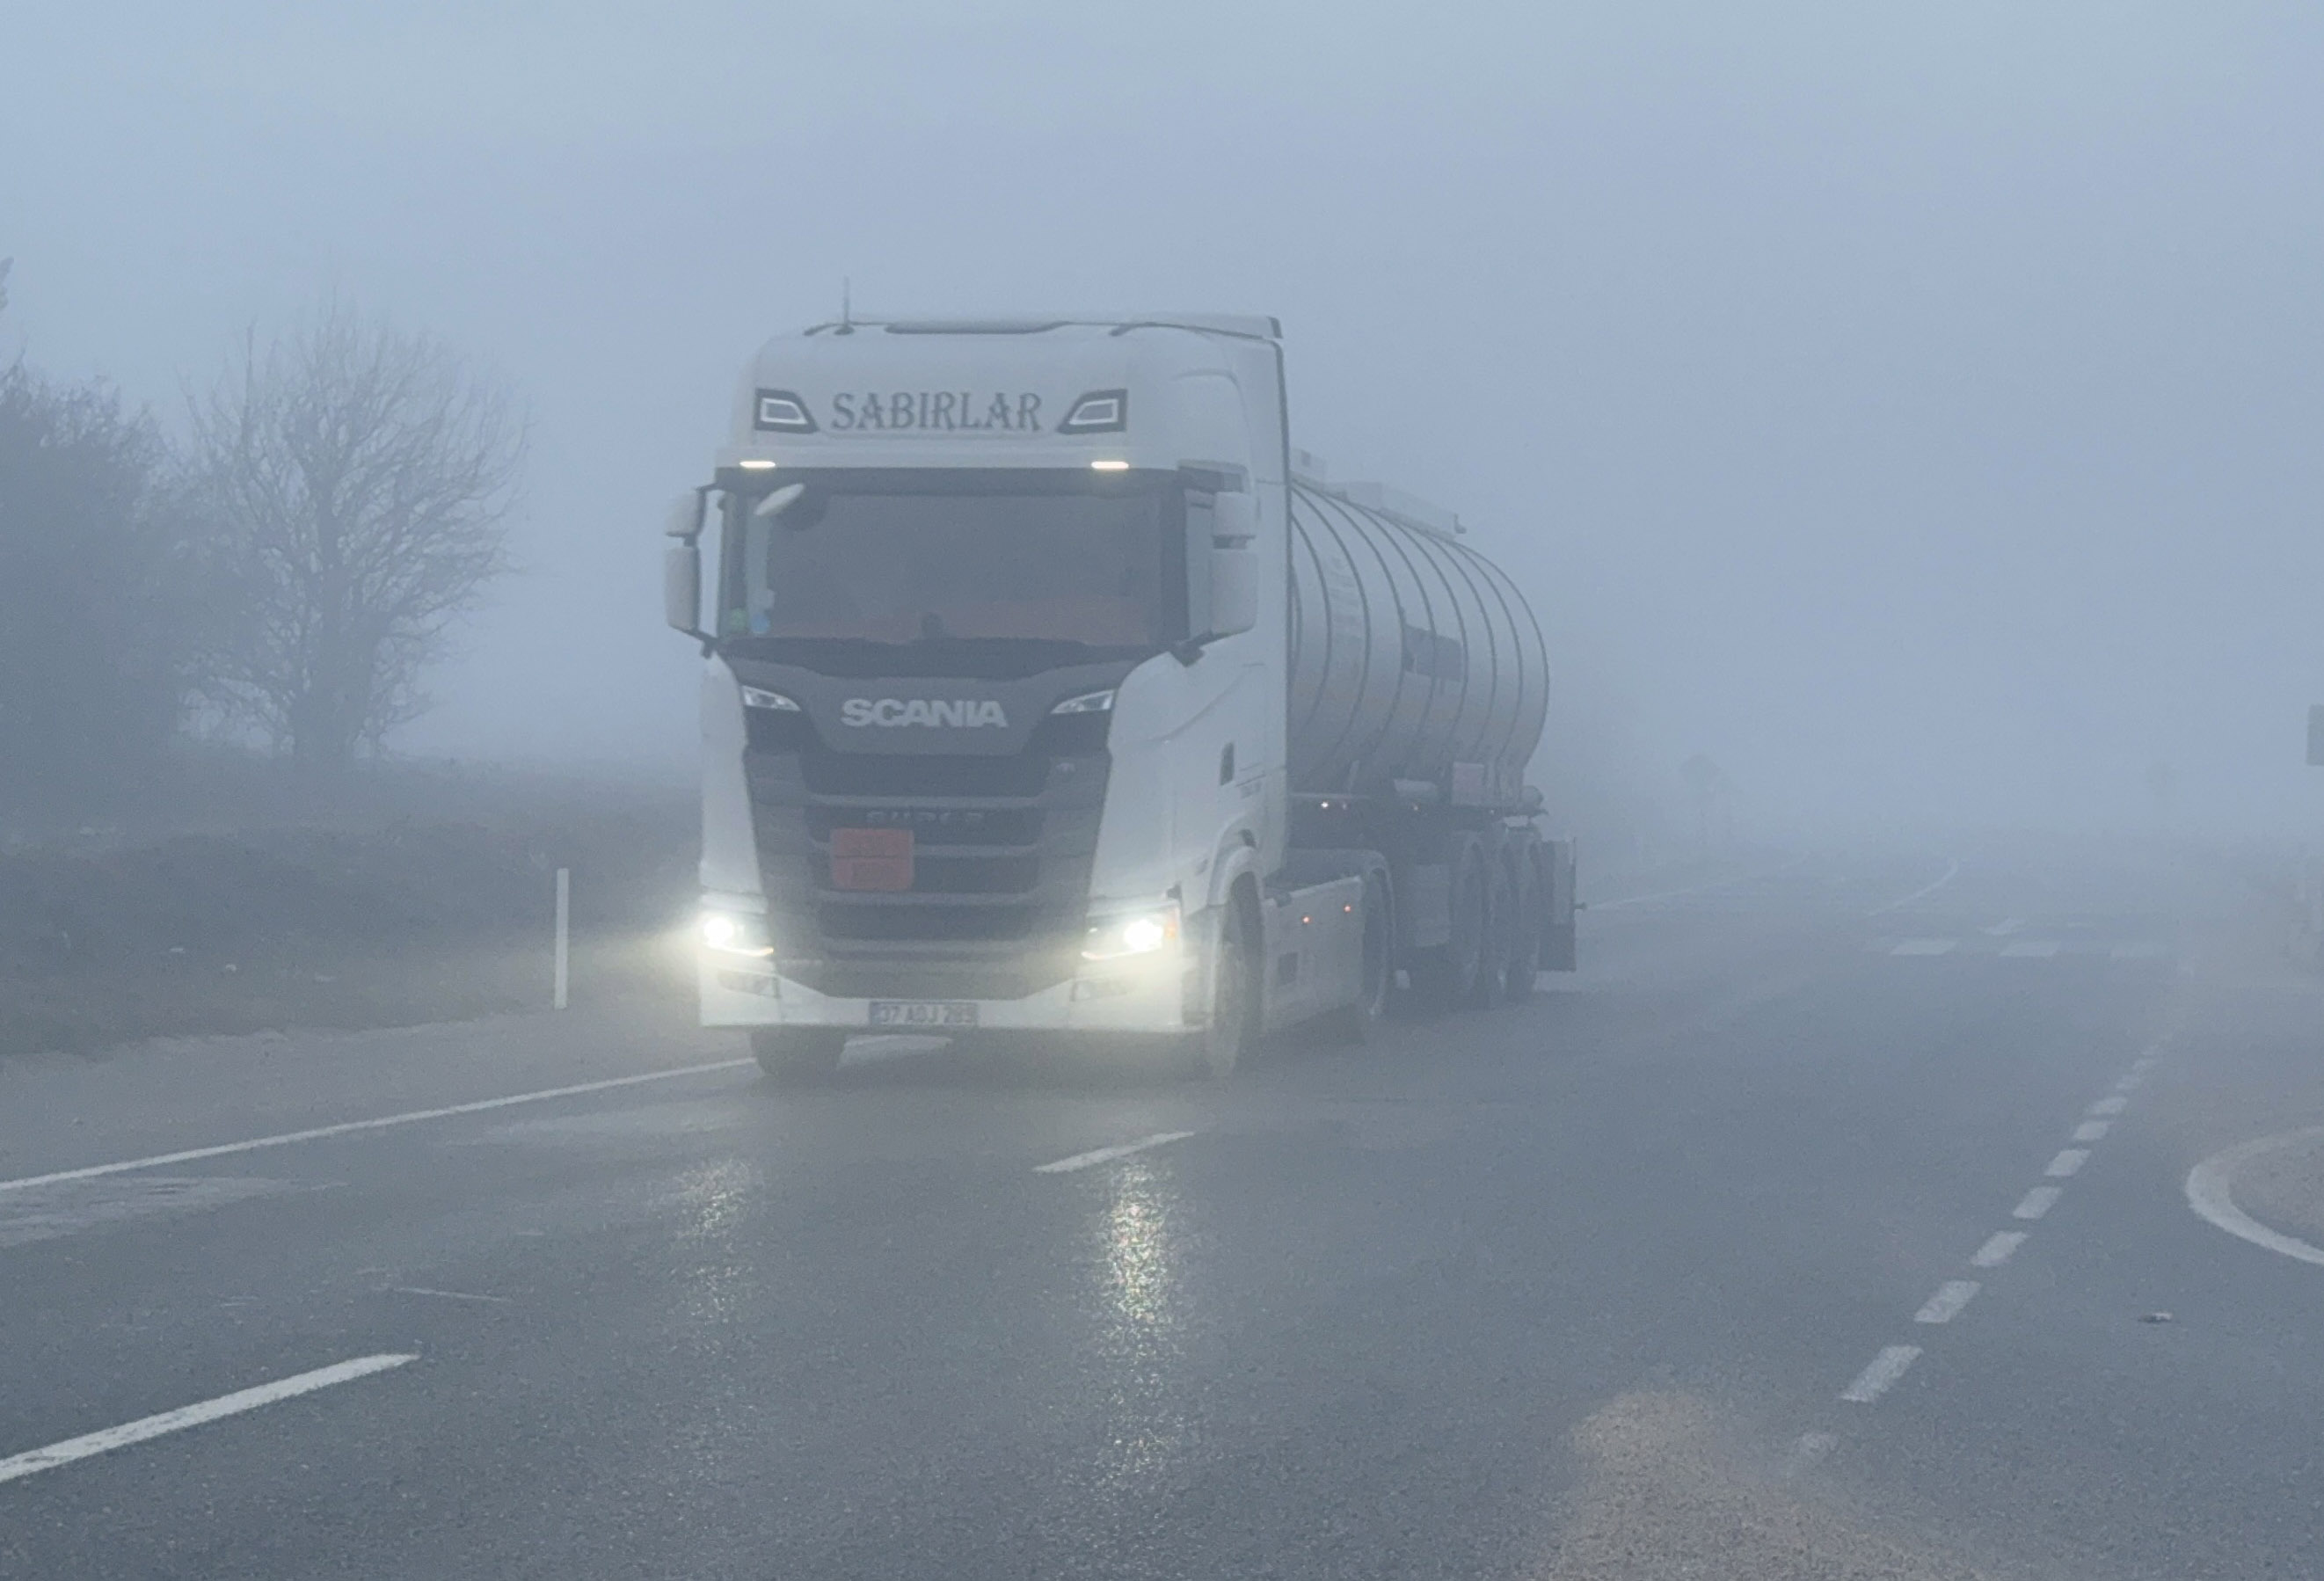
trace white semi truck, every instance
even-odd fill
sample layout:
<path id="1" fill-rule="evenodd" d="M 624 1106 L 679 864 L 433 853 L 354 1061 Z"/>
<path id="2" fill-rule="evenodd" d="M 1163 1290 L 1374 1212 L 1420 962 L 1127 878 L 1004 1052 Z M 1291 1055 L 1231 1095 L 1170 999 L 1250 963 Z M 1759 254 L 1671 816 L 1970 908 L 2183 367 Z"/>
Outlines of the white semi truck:
<path id="1" fill-rule="evenodd" d="M 1147 1050 L 1218 1077 L 1262 1033 L 1317 1016 L 1361 1039 L 1399 987 L 1449 1009 L 1530 994 L 1538 971 L 1573 968 L 1574 854 L 1540 830 L 1541 798 L 1521 777 L 1542 732 L 1549 679 L 1539 626 L 1510 578 L 1467 545 L 1456 519 L 1379 485 L 1333 483 L 1288 441 L 1279 326 L 1265 317 L 1162 315 L 997 321 L 842 321 L 770 342 L 747 367 L 713 481 L 683 498 L 669 526 L 667 617 L 702 646 L 704 769 L 700 998 L 705 1025 L 745 1028 L 770 1075 L 805 1077 L 834 1068 L 850 1034 L 885 1031 L 1077 1041 L 1101 1059 Z"/>

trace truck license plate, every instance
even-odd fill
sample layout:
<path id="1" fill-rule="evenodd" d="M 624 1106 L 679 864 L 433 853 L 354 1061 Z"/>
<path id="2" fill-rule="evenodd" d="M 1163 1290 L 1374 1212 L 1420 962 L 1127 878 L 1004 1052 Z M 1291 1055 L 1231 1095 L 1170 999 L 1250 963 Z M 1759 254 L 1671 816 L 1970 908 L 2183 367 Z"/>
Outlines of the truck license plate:
<path id="1" fill-rule="evenodd" d="M 973 1028 L 978 1024 L 977 1004 L 973 1002 L 897 1001 L 872 1001 L 869 1007 L 869 1024 L 873 1027 L 942 1030 Z"/>

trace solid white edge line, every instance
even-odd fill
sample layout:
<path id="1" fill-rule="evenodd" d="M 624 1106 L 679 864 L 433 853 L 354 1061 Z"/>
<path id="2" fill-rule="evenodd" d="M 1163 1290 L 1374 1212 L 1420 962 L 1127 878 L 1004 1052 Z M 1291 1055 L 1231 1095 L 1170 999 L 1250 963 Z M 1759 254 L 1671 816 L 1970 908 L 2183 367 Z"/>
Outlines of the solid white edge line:
<path id="1" fill-rule="evenodd" d="M 2301 1262 L 2324 1266 L 2324 1249 L 2264 1226 L 2236 1207 L 2230 1190 L 2233 1170 L 2248 1160 L 2277 1148 L 2324 1135 L 2324 1127 L 2313 1127 L 2243 1143 L 2200 1162 L 2189 1172 L 2184 1184 L 2185 1196 L 2192 1210 L 2217 1227 L 2258 1246 Z"/>
<path id="2" fill-rule="evenodd" d="M 1095 1166 L 1195 1135 L 1195 1132 L 1182 1131 L 1157 1133 L 1131 1142 L 1074 1155 L 1036 1167 L 1034 1172 L 1047 1174 L 1070 1172 Z"/>
<path id="3" fill-rule="evenodd" d="M 1909 894 L 1865 913 L 1868 918 L 1880 916 L 1899 909 L 1942 888 L 1957 876 L 1961 865 L 1958 859 L 1951 859 L 1945 873 L 1934 882 Z"/>
<path id="4" fill-rule="evenodd" d="M 1899 1380 L 1922 1352 L 1920 1346 L 1895 1345 L 1884 1347 L 1845 1391 L 1840 1397 L 1843 1401 L 1869 1404 L 1875 1401 Z"/>
<path id="5" fill-rule="evenodd" d="M 1915 1323 L 1935 1325 L 1947 1323 L 1960 1313 L 1979 1291 L 1981 1285 L 1975 1281 L 1955 1280 L 1944 1281 L 1914 1316 Z"/>
<path id="6" fill-rule="evenodd" d="M 2027 1232 L 2019 1231 L 1996 1232 L 1970 1258 L 1971 1265 L 1979 1268 L 1995 1268 L 2006 1263 L 2015 1251 L 2028 1237 Z"/>
<path id="7" fill-rule="evenodd" d="M 72 1438 L 0 1460 L 0 1484 L 69 1463 L 318 1390 L 404 1365 L 419 1358 L 413 1354 L 388 1354 L 360 1357 Z"/>
<path id="8" fill-rule="evenodd" d="M 2090 1157 L 2089 1150 L 2081 1148 L 2068 1148 L 2060 1151 L 2050 1162 L 2043 1172 L 2046 1179 L 2064 1179 L 2072 1177 Z"/>
<path id="9" fill-rule="evenodd" d="M 258 1138 L 0 1181 L 0 1192 L 87 1179 L 230 1155 L 342 1135 L 628 1087 L 633 1086 L 748 1066 L 755 1062 L 748 1057 L 709 1062 L 358 1121 L 352 1121 Z"/>
<path id="10" fill-rule="evenodd" d="M 2062 1197 L 2062 1188 L 2056 1187 L 2036 1187 L 2028 1191 L 2013 1211 L 2012 1216 L 2023 1220 L 2035 1220 L 2040 1218 Z"/>

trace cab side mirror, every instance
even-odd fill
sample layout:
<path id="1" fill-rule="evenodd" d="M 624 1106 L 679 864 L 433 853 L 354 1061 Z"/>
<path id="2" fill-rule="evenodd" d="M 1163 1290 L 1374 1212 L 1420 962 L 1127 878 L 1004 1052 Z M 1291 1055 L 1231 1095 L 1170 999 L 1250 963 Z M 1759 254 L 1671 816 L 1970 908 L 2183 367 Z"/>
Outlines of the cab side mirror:
<path id="1" fill-rule="evenodd" d="M 665 619 L 674 630 L 698 638 L 704 635 L 698 625 L 701 592 L 701 568 L 699 549 L 692 540 L 672 541 L 666 547 L 664 569 Z"/>
<path id="2" fill-rule="evenodd" d="M 1259 525 L 1257 500 L 1250 494 L 1231 493 L 1217 495 L 1213 508 L 1210 559 L 1209 635 L 1222 637 L 1247 632 L 1258 624 L 1261 563 L 1257 545 Z"/>
<path id="3" fill-rule="evenodd" d="M 664 563 L 665 619 L 674 630 L 706 642 L 709 640 L 699 625 L 702 574 L 698 541 L 705 524 L 706 496 L 703 492 L 690 491 L 674 502 L 665 523 L 665 532 L 671 541 L 666 546 Z"/>

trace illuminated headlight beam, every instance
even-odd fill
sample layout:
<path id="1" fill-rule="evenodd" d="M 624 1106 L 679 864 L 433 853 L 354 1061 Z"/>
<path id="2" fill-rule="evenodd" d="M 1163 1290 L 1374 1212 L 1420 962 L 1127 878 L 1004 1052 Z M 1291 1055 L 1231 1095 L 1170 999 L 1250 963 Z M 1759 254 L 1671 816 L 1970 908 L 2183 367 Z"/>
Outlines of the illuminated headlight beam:
<path id="1" fill-rule="evenodd" d="M 722 954 L 763 958 L 774 954 L 764 918 L 754 915 L 709 908 L 700 915 L 699 939 L 706 948 Z"/>
<path id="2" fill-rule="evenodd" d="M 1176 941 L 1180 934 L 1179 907 L 1174 903 L 1118 913 L 1091 921 L 1082 953 L 1084 960 L 1100 961 L 1152 954 Z"/>

